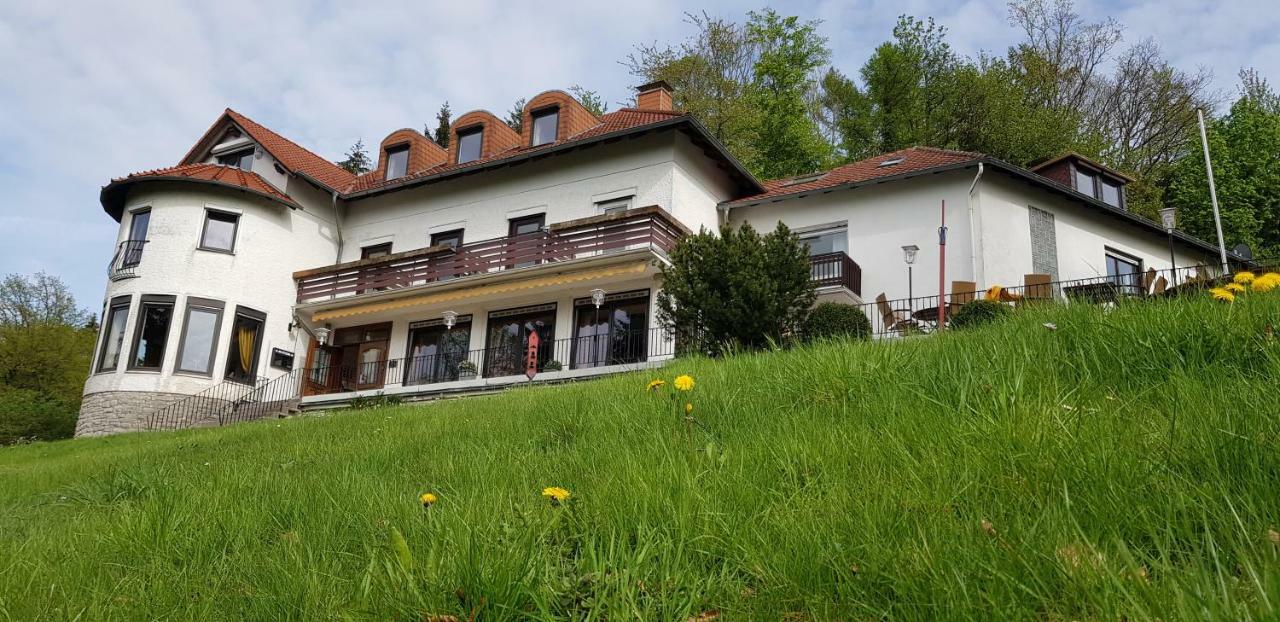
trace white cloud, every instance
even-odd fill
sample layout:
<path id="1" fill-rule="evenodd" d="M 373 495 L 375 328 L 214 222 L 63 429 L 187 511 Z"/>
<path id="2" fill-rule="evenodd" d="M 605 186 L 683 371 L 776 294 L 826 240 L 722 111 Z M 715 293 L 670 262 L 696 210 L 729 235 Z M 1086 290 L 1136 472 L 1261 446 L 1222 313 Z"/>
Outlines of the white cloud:
<path id="1" fill-rule="evenodd" d="M 482 107 L 502 116 L 515 99 L 576 83 L 600 91 L 611 104 L 628 99 L 633 80 L 619 63 L 636 43 L 676 41 L 690 32 L 681 13 L 701 10 L 735 19 L 764 2 L 662 0 L 641 3 L 563 2 L 548 4 L 470 0 L 466 2 L 307 2 L 301 1 L 192 3 L 124 1 L 77 4 L 9 2 L 0 8 L 0 184 L 8 191 L 0 207 L 0 273 L 48 270 L 69 281 L 82 305 L 96 307 L 102 294 L 104 269 L 117 227 L 97 205 L 98 188 L 114 176 L 175 163 L 224 108 L 231 106 L 327 157 L 336 158 L 358 137 L 372 146 L 393 129 L 433 123 L 438 104 L 448 98 L 456 114 Z M 1211 65 L 1222 88 L 1230 89 L 1239 66 L 1254 65 L 1275 81 L 1280 75 L 1276 15 L 1257 2 L 1234 0 L 1206 7 L 1193 0 L 1145 0 L 1111 8 L 1091 1 L 1082 8 L 1092 16 L 1110 12 L 1129 25 L 1128 38 L 1155 37 L 1178 65 Z M 1003 1 L 859 0 L 852 2 L 809 0 L 775 4 L 780 10 L 823 20 L 837 66 L 854 75 L 870 51 L 888 36 L 898 14 L 930 15 L 949 28 L 952 45 L 966 56 L 984 49 L 1000 52 L 1017 36 L 1005 23 Z"/>

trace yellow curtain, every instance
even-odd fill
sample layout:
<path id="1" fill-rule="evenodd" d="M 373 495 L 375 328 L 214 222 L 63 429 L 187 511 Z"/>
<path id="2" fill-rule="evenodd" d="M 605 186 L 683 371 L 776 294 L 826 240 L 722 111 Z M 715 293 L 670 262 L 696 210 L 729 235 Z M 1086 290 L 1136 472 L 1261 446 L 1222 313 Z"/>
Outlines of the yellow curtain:
<path id="1" fill-rule="evenodd" d="M 237 336 L 239 351 L 239 357 L 242 370 L 248 375 L 252 371 L 253 355 L 255 338 L 254 331 L 246 327 L 241 327 L 238 332 Z"/>

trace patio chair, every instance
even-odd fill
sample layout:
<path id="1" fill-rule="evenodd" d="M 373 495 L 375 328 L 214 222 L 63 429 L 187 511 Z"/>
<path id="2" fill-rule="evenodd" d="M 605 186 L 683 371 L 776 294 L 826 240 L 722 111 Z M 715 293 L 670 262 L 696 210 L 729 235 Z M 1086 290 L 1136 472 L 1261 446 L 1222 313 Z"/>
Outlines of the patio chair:
<path id="1" fill-rule="evenodd" d="M 1149 268 L 1144 274 L 1142 280 L 1142 294 L 1148 294 L 1151 292 L 1152 286 L 1156 279 L 1157 274 L 1155 268 Z"/>
<path id="2" fill-rule="evenodd" d="M 1151 295 L 1156 296 L 1164 294 L 1168 285 L 1168 281 L 1164 276 L 1160 276 L 1155 280 Z"/>
<path id="3" fill-rule="evenodd" d="M 916 322 L 912 319 L 910 310 L 900 309 L 896 310 L 891 308 L 884 293 L 883 292 L 876 296 L 876 305 L 878 310 L 881 315 L 885 330 L 895 332 L 904 333 L 911 329 L 916 327 Z"/>
<path id="4" fill-rule="evenodd" d="M 974 300 L 978 291 L 976 282 L 966 281 L 952 281 L 950 299 L 952 307 L 957 307 Z"/>
<path id="5" fill-rule="evenodd" d="M 1052 276 L 1048 274 L 1039 274 L 1034 273 L 1024 275 L 1024 301 L 1028 302 L 1037 301 L 1047 301 L 1053 299 L 1052 280 Z"/>

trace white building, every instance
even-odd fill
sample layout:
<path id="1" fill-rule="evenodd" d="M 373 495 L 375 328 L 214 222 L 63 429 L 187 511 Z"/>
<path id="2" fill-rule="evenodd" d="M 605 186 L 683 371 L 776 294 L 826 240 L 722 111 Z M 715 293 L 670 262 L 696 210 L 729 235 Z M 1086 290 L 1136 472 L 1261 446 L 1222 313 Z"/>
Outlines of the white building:
<path id="1" fill-rule="evenodd" d="M 1049 275 L 1054 282 L 1103 276 L 1124 284 L 1170 264 L 1170 239 L 1158 225 L 1124 210 L 1123 176 L 1072 154 L 1031 171 L 976 154 L 915 147 L 810 176 L 763 182 L 753 178 L 693 117 L 673 110 L 665 83 L 641 86 L 636 106 L 596 117 L 561 90 L 539 94 L 526 105 L 521 134 L 487 111 L 468 112 L 454 122 L 448 151 L 413 130 L 396 130 L 380 143 L 376 170 L 357 177 L 230 109 L 219 118 L 177 166 L 118 178 L 102 189 L 101 205 L 121 225 L 103 304 L 102 330 L 77 429 L 78 436 L 224 420 L 245 404 L 282 401 L 318 406 L 377 391 L 422 396 L 523 382 L 531 364 L 541 379 L 572 378 L 653 364 L 674 354 L 674 344 L 657 326 L 654 301 L 660 265 L 681 234 L 727 223 L 771 230 L 779 219 L 810 240 L 821 299 L 852 303 L 938 293 L 939 283 L 1021 285 L 1028 274 Z M 1173 243 L 1179 266 L 1213 262 L 1214 247 L 1179 233 Z M 938 229 L 946 201 L 946 278 L 939 279 Z M 920 246 L 909 287 L 902 246 Z"/>

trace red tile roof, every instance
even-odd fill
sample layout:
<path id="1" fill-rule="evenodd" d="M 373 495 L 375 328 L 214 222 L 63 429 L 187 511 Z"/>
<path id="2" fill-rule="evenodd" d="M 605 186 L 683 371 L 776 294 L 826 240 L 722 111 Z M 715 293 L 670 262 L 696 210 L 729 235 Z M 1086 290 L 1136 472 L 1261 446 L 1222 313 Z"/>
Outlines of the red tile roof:
<path id="1" fill-rule="evenodd" d="M 398 185 L 417 179 L 480 166 L 508 158 L 526 155 L 571 143 L 587 140 L 616 132 L 635 129 L 689 115 L 676 111 L 650 110 L 624 108 L 617 111 L 602 115 L 598 124 L 577 134 L 552 143 L 535 146 L 519 146 L 495 153 L 488 157 L 460 164 L 445 163 L 408 175 L 388 181 L 381 179 L 381 174 L 375 171 L 361 175 L 342 191 L 346 194 Z"/>
<path id="2" fill-rule="evenodd" d="M 765 181 L 764 192 L 734 200 L 728 203 L 732 206 L 772 201 L 836 187 L 874 181 L 878 179 L 896 177 L 943 167 L 980 161 L 984 156 L 977 153 L 917 146 L 879 155 L 838 167 L 829 171 Z"/>
<path id="3" fill-rule="evenodd" d="M 248 133 L 252 139 L 264 148 L 284 166 L 290 170 L 310 177 L 333 190 L 341 190 L 356 179 L 353 174 L 320 156 L 229 108 L 224 113 Z"/>
<path id="4" fill-rule="evenodd" d="M 104 193 L 138 181 L 179 180 L 189 180 L 234 187 L 246 190 L 292 207 L 299 207 L 291 198 L 278 190 L 256 173 L 244 171 L 238 168 L 216 164 L 199 163 L 133 173 L 125 177 L 115 179 L 103 189 Z"/>

